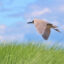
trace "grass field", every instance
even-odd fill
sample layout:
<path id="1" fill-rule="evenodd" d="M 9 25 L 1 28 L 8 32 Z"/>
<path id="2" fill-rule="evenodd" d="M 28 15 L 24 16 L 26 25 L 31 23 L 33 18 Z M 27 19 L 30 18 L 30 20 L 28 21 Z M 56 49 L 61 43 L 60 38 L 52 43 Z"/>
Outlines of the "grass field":
<path id="1" fill-rule="evenodd" d="M 37 44 L 38 45 L 32 44 L 26 44 L 14 45 L 10 44 L 12 45 L 0 45 L 0 64 L 64 64 L 64 49 L 59 49 L 61 48 L 57 49 L 57 48 L 53 46 L 52 48 L 47 48 L 46 46 Z"/>

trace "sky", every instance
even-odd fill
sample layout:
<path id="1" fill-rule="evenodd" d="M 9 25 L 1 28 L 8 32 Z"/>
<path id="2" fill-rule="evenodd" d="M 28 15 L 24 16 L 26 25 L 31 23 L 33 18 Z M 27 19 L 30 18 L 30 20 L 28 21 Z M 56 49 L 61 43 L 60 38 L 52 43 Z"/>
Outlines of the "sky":
<path id="1" fill-rule="evenodd" d="M 59 42 L 64 42 L 63 38 L 64 38 L 63 34 L 64 36 L 64 0 L 0 0 L 0 41 L 19 41 L 23 42 L 32 41 L 43 42 L 45 41 L 41 36 L 36 30 L 35 26 L 33 25 L 28 25 L 27 22 L 31 21 L 35 18 L 42 19 L 43 21 L 43 19 L 55 25 L 57 25 L 61 32 L 62 33 L 59 33 L 55 31 L 52 29 L 51 28 L 51 33 L 49 39 L 45 42 L 57 42 L 61 41 Z"/>

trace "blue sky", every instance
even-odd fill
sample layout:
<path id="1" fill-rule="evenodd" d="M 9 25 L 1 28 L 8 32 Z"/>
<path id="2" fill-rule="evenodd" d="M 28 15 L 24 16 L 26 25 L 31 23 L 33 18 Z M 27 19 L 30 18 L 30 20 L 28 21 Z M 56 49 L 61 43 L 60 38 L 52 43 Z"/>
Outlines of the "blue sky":
<path id="1" fill-rule="evenodd" d="M 52 42 L 54 41 L 56 42 L 62 39 L 63 38 L 64 38 L 63 36 L 64 32 L 64 0 L 5 0 L 7 1 L 3 0 L 0 0 L 0 40 L 3 41 L 11 41 L 15 40 L 20 41 L 25 41 L 23 42 L 28 41 L 43 41 L 41 42 L 45 41 L 41 36 L 41 35 L 37 33 L 36 28 L 35 29 L 34 25 L 27 25 L 27 22 L 31 21 L 35 18 L 42 19 L 46 20 L 51 23 L 59 26 L 59 29 L 63 32 L 61 33 L 57 33 L 56 31 L 52 30 L 49 38 L 47 41 L 47 42 L 52 41 Z M 62 41 L 64 41 L 63 39 Z"/>

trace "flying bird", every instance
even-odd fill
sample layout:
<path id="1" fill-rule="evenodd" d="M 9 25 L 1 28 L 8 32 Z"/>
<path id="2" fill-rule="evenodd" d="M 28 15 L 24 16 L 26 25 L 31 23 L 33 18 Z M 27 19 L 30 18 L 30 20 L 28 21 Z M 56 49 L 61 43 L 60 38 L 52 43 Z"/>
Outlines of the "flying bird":
<path id="1" fill-rule="evenodd" d="M 35 18 L 32 22 L 28 22 L 28 24 L 34 24 L 37 30 L 42 36 L 45 40 L 47 40 L 50 34 L 51 30 L 51 28 L 57 31 L 58 32 L 60 32 L 59 29 L 56 28 L 58 27 L 44 20 L 36 19 Z"/>

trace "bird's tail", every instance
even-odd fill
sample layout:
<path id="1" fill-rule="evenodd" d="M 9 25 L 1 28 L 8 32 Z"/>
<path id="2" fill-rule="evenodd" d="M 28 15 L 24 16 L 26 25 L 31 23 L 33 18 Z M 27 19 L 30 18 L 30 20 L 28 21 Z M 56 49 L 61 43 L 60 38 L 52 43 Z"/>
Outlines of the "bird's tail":
<path id="1" fill-rule="evenodd" d="M 59 31 L 61 30 L 57 29 L 57 26 L 53 26 L 52 24 L 52 28 L 58 32 L 61 32 Z"/>
<path id="2" fill-rule="evenodd" d="M 58 32 L 60 32 L 60 30 L 58 28 L 57 30 L 58 26 L 51 24 L 46 24 L 51 28 L 52 28 Z"/>
<path id="3" fill-rule="evenodd" d="M 60 30 L 56 28 L 57 29 L 53 29 L 56 30 L 58 32 L 60 32 Z"/>

